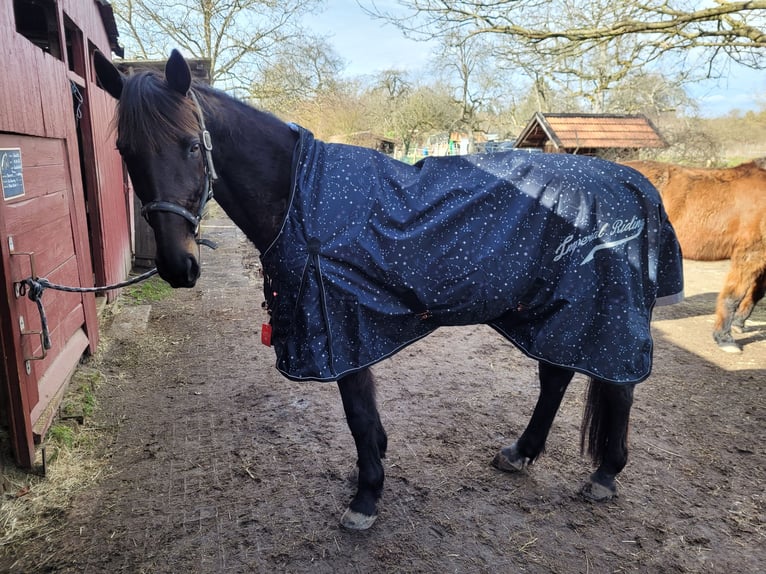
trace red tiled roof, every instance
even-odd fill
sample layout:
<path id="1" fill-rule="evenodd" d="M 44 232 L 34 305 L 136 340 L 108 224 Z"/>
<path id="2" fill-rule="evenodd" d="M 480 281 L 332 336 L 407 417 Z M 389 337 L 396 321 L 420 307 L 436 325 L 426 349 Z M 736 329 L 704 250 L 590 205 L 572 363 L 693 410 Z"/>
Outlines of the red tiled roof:
<path id="1" fill-rule="evenodd" d="M 667 147 L 666 143 L 648 118 L 642 115 L 561 114 L 546 114 L 536 113 L 516 141 L 515 147 L 544 147 L 545 143 L 549 142 L 559 149 L 564 150 L 591 148 L 650 148 Z"/>

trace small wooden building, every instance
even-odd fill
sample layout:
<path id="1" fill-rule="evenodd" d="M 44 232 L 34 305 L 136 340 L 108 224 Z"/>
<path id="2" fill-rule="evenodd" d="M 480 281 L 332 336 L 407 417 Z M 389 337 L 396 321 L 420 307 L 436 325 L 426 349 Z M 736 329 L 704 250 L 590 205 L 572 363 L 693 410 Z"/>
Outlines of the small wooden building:
<path id="1" fill-rule="evenodd" d="M 128 75 L 147 70 L 152 70 L 159 73 L 164 73 L 166 60 L 120 60 L 113 63 L 124 74 Z M 210 73 L 211 63 L 210 59 L 200 58 L 185 58 L 185 59 L 191 70 L 193 80 L 201 83 L 210 84 Z"/>
<path id="2" fill-rule="evenodd" d="M 327 141 L 333 143 L 341 143 L 374 149 L 382 153 L 392 156 L 394 155 L 396 146 L 396 140 L 368 131 L 363 131 L 346 134 L 331 136 Z"/>
<path id="3" fill-rule="evenodd" d="M 443 131 L 429 134 L 423 146 L 423 155 L 437 156 L 460 155 L 464 155 L 476 153 L 487 139 L 483 132 L 452 131 Z"/>
<path id="4" fill-rule="evenodd" d="M 121 159 L 115 148 L 112 122 L 115 104 L 111 97 L 97 86 L 92 65 L 94 51 L 121 53 L 112 7 L 106 0 L 3 0 L 0 5 L 0 155 L 2 198 L 0 202 L 0 336 L 4 359 L 0 366 L 0 424 L 8 429 L 17 462 L 25 468 L 34 465 L 36 444 L 47 430 L 67 382 L 84 353 L 95 351 L 99 338 L 96 299 L 92 293 L 71 293 L 46 289 L 43 299 L 51 341 L 49 350 L 42 345 L 41 316 L 35 303 L 22 295 L 21 282 L 30 276 L 46 277 L 53 283 L 82 287 L 111 284 L 125 279 L 131 268 L 131 225 L 132 201 Z"/>
<path id="5" fill-rule="evenodd" d="M 667 144 L 650 120 L 643 115 L 581 114 L 554 114 L 537 112 L 532 118 L 513 144 L 517 148 L 535 149 L 550 153 L 565 153 L 606 157 L 610 159 L 636 159 L 640 149 L 653 148 L 665 148 Z"/>

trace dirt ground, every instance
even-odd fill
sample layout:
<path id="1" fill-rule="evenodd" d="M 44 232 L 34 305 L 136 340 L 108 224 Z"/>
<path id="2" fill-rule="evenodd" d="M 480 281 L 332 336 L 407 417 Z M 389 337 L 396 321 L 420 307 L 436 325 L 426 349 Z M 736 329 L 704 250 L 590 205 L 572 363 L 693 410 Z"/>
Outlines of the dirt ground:
<path id="1" fill-rule="evenodd" d="M 133 331 L 127 307 L 108 325 L 97 363 L 108 380 L 97 389 L 98 408 L 90 424 L 105 430 L 102 455 L 108 459 L 107 471 L 97 485 L 80 492 L 55 520 L 55 532 L 5 551 L 0 568 L 12 572 L 142 573 L 273 572 L 363 573 L 452 572 L 606 573 L 759 572 L 766 561 L 766 304 L 756 308 L 754 327 L 737 338 L 746 345 L 741 355 L 724 354 L 713 345 L 710 334 L 716 293 L 728 264 L 686 262 L 687 301 L 656 311 L 654 376 L 637 388 L 632 420 L 630 461 L 619 479 L 620 497 L 605 504 L 588 503 L 577 494 L 592 467 L 577 451 L 585 378 L 577 377 L 554 424 L 544 456 L 525 474 L 507 475 L 489 466 L 494 453 L 523 431 L 537 396 L 536 365 L 486 327 L 443 329 L 375 367 L 382 419 L 390 437 L 386 484 L 378 520 L 369 532 L 346 532 L 337 523 L 354 490 L 348 478 L 356 457 L 335 384 L 288 382 L 275 371 L 273 351 L 260 344 L 261 294 L 255 252 L 227 219 L 214 219 L 207 224 L 208 235 L 222 244 L 217 252 L 206 252 L 200 285 L 152 305 L 147 332 Z"/>

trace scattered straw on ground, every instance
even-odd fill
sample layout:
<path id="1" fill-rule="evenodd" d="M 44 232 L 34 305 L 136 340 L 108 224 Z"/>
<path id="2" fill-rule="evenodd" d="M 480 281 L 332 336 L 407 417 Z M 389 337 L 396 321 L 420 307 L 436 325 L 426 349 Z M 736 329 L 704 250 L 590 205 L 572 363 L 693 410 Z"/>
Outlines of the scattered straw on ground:
<path id="1" fill-rule="evenodd" d="M 41 538 L 45 539 L 64 527 L 67 512 L 77 494 L 99 482 L 110 471 L 109 460 L 99 454 L 110 440 L 111 429 L 101 427 L 89 416 L 94 408 L 93 391 L 104 382 L 105 375 L 98 368 L 98 357 L 108 341 L 103 337 L 99 351 L 75 371 L 62 404 L 85 415 L 83 425 L 73 420 L 55 420 L 44 441 L 46 463 L 45 476 L 42 476 L 42 448 L 38 452 L 37 472 L 30 472 L 17 468 L 7 453 L 0 453 L 0 558 L 18 557 L 30 541 Z"/>
<path id="2" fill-rule="evenodd" d="M 62 519 L 76 494 L 97 482 L 108 469 L 108 461 L 93 456 L 93 435 L 100 434 L 86 426 L 76 431 L 76 443 L 70 447 L 62 444 L 48 445 L 45 454 L 52 460 L 47 466 L 46 477 L 25 472 L 14 467 L 5 466 L 3 472 L 7 488 L 0 509 L 0 552 L 4 553 L 18 543 L 50 535 L 62 527 Z"/>

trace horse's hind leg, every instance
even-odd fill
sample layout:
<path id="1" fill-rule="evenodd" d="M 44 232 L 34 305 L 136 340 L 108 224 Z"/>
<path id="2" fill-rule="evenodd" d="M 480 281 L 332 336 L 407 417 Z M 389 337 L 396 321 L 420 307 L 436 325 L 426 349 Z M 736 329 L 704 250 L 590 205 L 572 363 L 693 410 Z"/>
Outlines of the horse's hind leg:
<path id="1" fill-rule="evenodd" d="M 539 367 L 540 393 L 532 416 L 526 428 L 518 440 L 514 443 L 501 449 L 496 455 L 492 463 L 498 469 L 509 472 L 520 471 L 533 462 L 543 451 L 548 434 L 567 388 L 573 377 L 573 371 L 540 362 Z"/>
<path id="2" fill-rule="evenodd" d="M 611 499 L 616 495 L 616 477 L 627 463 L 628 453 L 627 437 L 628 437 L 630 411 L 632 406 L 635 384 L 613 384 L 591 378 L 588 389 L 581 433 L 581 450 L 586 450 L 585 444 L 587 436 L 587 452 L 598 467 L 582 490 L 582 495 L 591 500 L 600 501 Z"/>
<path id="3" fill-rule="evenodd" d="M 355 442 L 357 451 L 358 480 L 357 492 L 341 519 L 341 524 L 348 529 L 361 530 L 369 528 L 377 517 L 377 504 L 382 492 L 384 480 L 384 472 L 381 460 L 387 450 L 387 437 L 380 420 L 375 398 L 375 384 L 372 373 L 367 369 L 338 379 L 338 384 L 347 421 Z"/>

